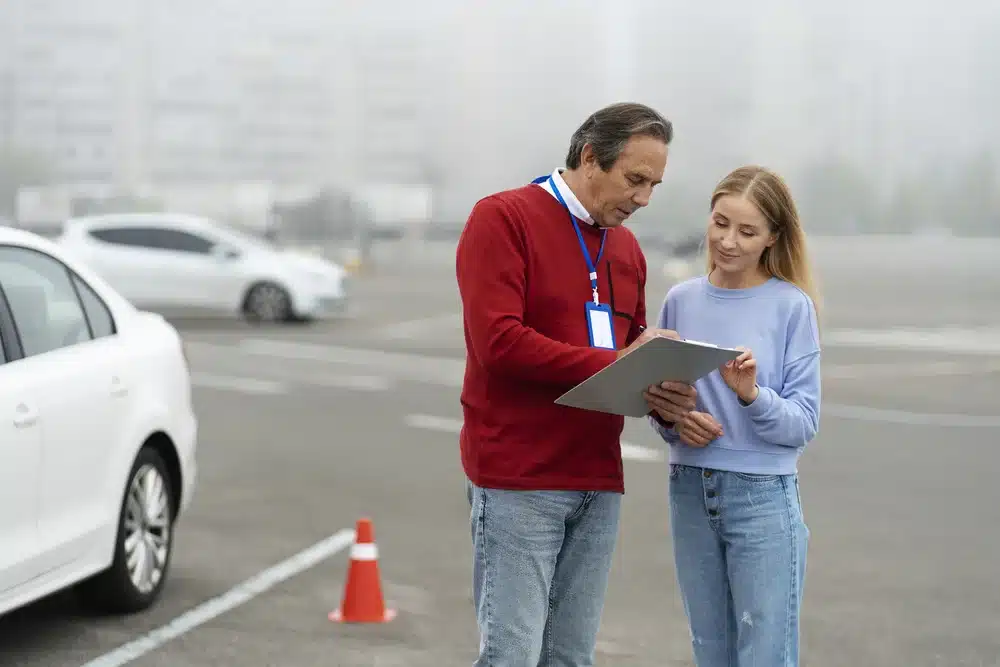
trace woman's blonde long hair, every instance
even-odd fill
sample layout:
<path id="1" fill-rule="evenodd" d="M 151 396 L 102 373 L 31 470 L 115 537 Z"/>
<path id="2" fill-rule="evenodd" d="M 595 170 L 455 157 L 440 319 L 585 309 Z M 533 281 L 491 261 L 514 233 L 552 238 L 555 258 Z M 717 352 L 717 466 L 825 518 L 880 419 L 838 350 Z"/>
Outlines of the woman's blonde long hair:
<path id="1" fill-rule="evenodd" d="M 752 165 L 735 169 L 719 182 L 712 195 L 709 206 L 713 209 L 719 198 L 727 195 L 742 196 L 752 203 L 764 216 L 777 238 L 773 245 L 765 249 L 761 259 L 761 264 L 767 274 L 796 285 L 811 298 L 818 317 L 820 307 L 818 290 L 811 271 L 805 236 L 794 200 L 786 183 L 779 175 L 763 167 Z M 710 250 L 707 254 L 707 269 L 710 274 L 715 267 Z"/>

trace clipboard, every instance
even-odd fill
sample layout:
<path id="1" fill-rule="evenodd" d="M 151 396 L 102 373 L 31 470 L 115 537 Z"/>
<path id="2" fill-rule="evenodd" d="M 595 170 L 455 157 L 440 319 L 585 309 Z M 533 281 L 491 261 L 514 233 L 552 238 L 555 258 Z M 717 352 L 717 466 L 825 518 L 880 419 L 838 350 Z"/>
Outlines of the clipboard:
<path id="1" fill-rule="evenodd" d="M 637 418 L 646 416 L 650 410 L 642 394 L 650 386 L 665 381 L 675 381 L 691 384 L 739 356 L 741 351 L 692 340 L 681 340 L 665 337 L 658 337 L 650 340 L 566 392 L 554 402 L 559 405 Z"/>

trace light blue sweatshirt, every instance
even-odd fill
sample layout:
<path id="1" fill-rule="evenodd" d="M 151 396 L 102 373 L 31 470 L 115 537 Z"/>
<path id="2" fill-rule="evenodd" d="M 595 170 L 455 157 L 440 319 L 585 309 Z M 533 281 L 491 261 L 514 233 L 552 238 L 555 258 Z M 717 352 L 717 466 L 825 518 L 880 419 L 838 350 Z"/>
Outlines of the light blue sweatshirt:
<path id="1" fill-rule="evenodd" d="M 711 414 L 723 427 L 724 434 L 702 449 L 681 444 L 678 435 L 650 418 L 652 425 L 669 445 L 670 463 L 754 474 L 796 474 L 798 456 L 818 431 L 821 395 L 820 352 L 817 317 L 812 302 L 804 292 L 790 283 L 774 278 L 761 285 L 743 289 L 725 289 L 714 286 L 703 276 L 674 285 L 668 292 L 659 315 L 658 327 L 677 331 L 681 337 L 728 347 L 742 346 L 750 349 L 757 360 L 758 397 L 750 405 L 744 405 L 726 384 L 717 369 L 696 382 L 697 410 Z"/>

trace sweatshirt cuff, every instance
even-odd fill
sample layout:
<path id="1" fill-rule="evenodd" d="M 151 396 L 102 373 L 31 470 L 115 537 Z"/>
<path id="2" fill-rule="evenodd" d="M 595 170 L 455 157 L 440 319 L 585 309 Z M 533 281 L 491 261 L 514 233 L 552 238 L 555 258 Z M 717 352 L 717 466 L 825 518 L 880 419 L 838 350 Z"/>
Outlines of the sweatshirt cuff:
<path id="1" fill-rule="evenodd" d="M 746 404 L 740 401 L 741 407 L 745 410 L 751 418 L 757 418 L 766 414 L 771 408 L 777 398 L 777 394 L 770 388 L 758 385 L 758 395 L 752 403 Z"/>
<path id="2" fill-rule="evenodd" d="M 653 428 L 660 436 L 663 440 L 669 443 L 672 442 L 671 437 L 672 431 L 674 424 L 670 422 L 667 422 L 654 413 L 647 416 Z"/>

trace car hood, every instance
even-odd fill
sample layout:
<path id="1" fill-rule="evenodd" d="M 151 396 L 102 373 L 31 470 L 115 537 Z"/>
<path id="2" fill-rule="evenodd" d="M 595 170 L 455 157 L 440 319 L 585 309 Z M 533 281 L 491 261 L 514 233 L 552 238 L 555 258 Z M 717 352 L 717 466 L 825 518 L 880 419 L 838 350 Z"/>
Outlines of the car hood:
<path id="1" fill-rule="evenodd" d="M 339 279 L 343 277 L 345 273 L 345 269 L 334 263 L 324 258 L 294 250 L 285 250 L 280 253 L 282 260 L 295 269 L 303 270 L 308 272 L 322 274 L 334 278 Z"/>

